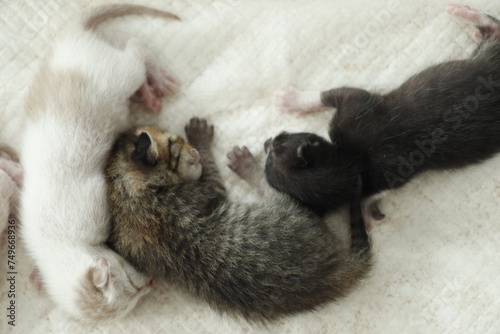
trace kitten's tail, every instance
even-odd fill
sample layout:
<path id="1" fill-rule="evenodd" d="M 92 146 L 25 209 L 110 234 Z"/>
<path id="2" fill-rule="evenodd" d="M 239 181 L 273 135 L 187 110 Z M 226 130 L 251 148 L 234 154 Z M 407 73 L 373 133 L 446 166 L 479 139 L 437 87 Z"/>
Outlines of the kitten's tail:
<path id="1" fill-rule="evenodd" d="M 177 20 L 181 19 L 177 16 L 169 12 L 139 5 L 125 4 L 109 4 L 111 5 L 106 5 L 94 7 L 85 12 L 80 19 L 79 24 L 85 30 L 91 30 L 96 26 L 107 19 L 127 15 L 147 15 Z"/>

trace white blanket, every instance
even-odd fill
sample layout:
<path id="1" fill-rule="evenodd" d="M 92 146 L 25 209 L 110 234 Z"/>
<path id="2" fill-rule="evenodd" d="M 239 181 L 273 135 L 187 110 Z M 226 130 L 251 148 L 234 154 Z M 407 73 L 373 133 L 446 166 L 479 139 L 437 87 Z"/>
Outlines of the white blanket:
<path id="1" fill-rule="evenodd" d="M 288 83 L 302 89 L 325 89 L 343 85 L 356 86 L 384 93 L 396 87 L 411 75 L 434 63 L 467 57 L 477 44 L 472 37 L 473 27 L 445 13 L 446 0 L 385 1 L 353 0 L 245 0 L 135 0 L 134 2 L 172 11 L 182 17 L 183 22 L 170 22 L 162 19 L 132 16 L 111 20 L 101 25 L 97 30 L 111 40 L 122 41 L 134 35 L 144 40 L 181 84 L 179 92 L 164 101 L 164 108 L 160 116 L 137 116 L 137 124 L 154 123 L 183 135 L 183 125 L 193 116 L 203 116 L 216 125 L 214 151 L 232 201 L 249 201 L 257 199 L 256 193 L 226 167 L 226 152 L 235 144 L 246 144 L 263 164 L 263 141 L 283 130 L 311 131 L 325 136 L 331 111 L 300 117 L 280 113 L 272 104 L 273 91 Z M 111 324 L 89 328 L 69 320 L 41 293 L 37 292 L 28 277 L 33 267 L 22 245 L 22 235 L 17 234 L 15 299 L 8 297 L 7 248 L 0 249 L 0 332 L 29 333 L 400 333 L 500 333 L 500 160 L 498 156 L 482 164 L 454 172 L 443 172 L 421 175 L 402 189 L 393 192 L 383 201 L 382 208 L 387 217 L 371 230 L 376 263 L 374 270 L 364 284 L 346 298 L 313 312 L 287 318 L 265 328 L 217 315 L 203 302 L 176 288 L 158 283 L 127 318 Z M 82 8 L 112 1 L 58 0 L 2 0 L 0 5 L 0 139 L 18 148 L 22 129 L 23 99 L 40 60 L 48 50 L 63 22 L 76 17 Z M 500 8 L 492 0 L 469 0 L 469 5 L 500 18 Z M 10 299 L 16 302 L 16 327 L 7 326 Z M 338 215 L 331 219 L 346 221 L 346 216 Z"/>

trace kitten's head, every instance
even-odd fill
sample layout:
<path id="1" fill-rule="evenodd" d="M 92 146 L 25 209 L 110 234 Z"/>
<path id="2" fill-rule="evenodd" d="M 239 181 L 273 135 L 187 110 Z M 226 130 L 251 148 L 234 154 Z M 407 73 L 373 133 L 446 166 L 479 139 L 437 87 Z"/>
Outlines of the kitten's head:
<path id="1" fill-rule="evenodd" d="M 266 141 L 264 148 L 267 154 L 265 169 L 266 178 L 269 184 L 279 191 L 286 193 L 319 213 L 324 213 L 329 210 L 333 210 L 341 204 L 349 201 L 356 190 L 358 176 L 360 172 L 354 161 L 339 152 L 335 145 L 321 137 L 311 133 L 289 133 L 283 132 L 277 136 Z"/>
<path id="2" fill-rule="evenodd" d="M 72 315 L 80 320 L 87 321 L 102 321 L 121 318 L 130 312 L 135 306 L 141 297 L 148 293 L 151 289 L 152 285 L 151 279 L 139 273 L 129 264 L 119 256 L 113 252 L 109 251 L 104 257 L 97 257 L 93 259 L 90 265 L 84 271 L 77 288 L 76 309 Z"/>
<path id="3" fill-rule="evenodd" d="M 107 173 L 108 178 L 119 176 L 126 180 L 127 186 L 131 191 L 143 189 L 144 186 L 153 185 L 169 185 L 198 180 L 201 176 L 202 168 L 199 152 L 179 136 L 170 134 L 154 126 L 144 126 L 136 128 L 121 135 L 116 142 L 108 162 Z"/>

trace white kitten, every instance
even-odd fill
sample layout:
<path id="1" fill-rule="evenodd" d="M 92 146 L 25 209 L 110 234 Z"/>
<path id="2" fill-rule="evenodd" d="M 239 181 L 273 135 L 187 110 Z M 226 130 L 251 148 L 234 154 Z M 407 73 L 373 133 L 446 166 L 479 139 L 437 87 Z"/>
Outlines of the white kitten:
<path id="1" fill-rule="evenodd" d="M 20 215 L 22 226 L 21 235 L 38 269 L 34 273 L 40 278 L 49 296 L 71 316 L 83 320 L 102 320 L 121 317 L 131 310 L 139 299 L 150 290 L 151 280 L 137 272 L 119 256 L 105 245 L 109 232 L 109 217 L 103 172 L 106 157 L 118 132 L 129 126 L 129 99 L 139 89 L 145 103 L 153 110 L 160 110 L 158 97 L 170 90 L 173 84 L 165 71 L 148 72 L 158 68 L 149 58 L 137 40 L 131 39 L 123 50 L 116 49 L 93 35 L 90 29 L 104 19 L 124 14 L 149 14 L 177 19 L 175 15 L 140 6 L 113 5 L 94 9 L 58 41 L 31 86 L 26 106 L 26 125 L 21 155 L 25 172 Z"/>

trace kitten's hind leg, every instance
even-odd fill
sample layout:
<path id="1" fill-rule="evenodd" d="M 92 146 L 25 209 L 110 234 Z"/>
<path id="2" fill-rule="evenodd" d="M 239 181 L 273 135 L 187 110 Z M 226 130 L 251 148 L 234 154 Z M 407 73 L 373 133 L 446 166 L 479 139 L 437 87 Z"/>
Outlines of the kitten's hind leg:
<path id="1" fill-rule="evenodd" d="M 462 5 L 452 4 L 447 7 L 447 12 L 452 15 L 458 17 L 462 18 L 471 22 L 476 25 L 480 32 L 476 32 L 474 36 L 478 39 L 484 41 L 500 41 L 500 21 L 492 16 L 480 12 L 468 6 Z"/>
<path id="2" fill-rule="evenodd" d="M 246 146 L 241 147 L 236 146 L 226 155 L 230 161 L 227 165 L 232 170 L 243 179 L 253 186 L 258 189 L 259 194 L 263 195 L 271 188 L 266 181 L 262 169 L 259 168 L 253 156 Z"/>

